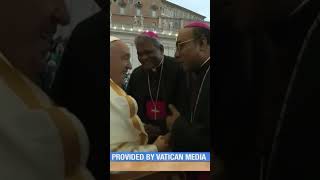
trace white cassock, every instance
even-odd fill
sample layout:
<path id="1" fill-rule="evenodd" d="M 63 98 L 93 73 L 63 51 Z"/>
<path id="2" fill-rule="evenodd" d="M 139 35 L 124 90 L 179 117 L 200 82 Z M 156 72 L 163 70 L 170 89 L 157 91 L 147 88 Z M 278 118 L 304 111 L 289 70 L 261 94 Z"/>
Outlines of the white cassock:
<path id="1" fill-rule="evenodd" d="M 84 129 L 79 120 L 74 116 L 61 108 L 54 106 L 44 92 L 26 77 L 11 65 L 4 55 L 0 53 L 0 180 L 92 180 L 94 179 L 87 169 L 86 164 L 89 151 L 89 145 L 88 138 Z"/>
<path id="2" fill-rule="evenodd" d="M 154 152 L 158 151 L 156 145 L 147 145 L 148 137 L 145 131 L 143 124 L 140 119 L 137 115 L 138 107 L 136 101 L 132 97 L 127 95 L 121 88 L 110 79 L 110 151 L 115 152 L 115 151 L 136 152 Z"/>

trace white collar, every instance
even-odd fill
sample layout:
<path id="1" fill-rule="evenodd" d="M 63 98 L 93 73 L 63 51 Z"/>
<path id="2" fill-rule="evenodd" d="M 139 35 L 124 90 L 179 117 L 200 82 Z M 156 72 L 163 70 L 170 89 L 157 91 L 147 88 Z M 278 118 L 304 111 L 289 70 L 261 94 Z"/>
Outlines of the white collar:
<path id="1" fill-rule="evenodd" d="M 151 69 L 153 72 L 156 72 L 158 67 L 160 67 L 164 62 L 164 55 L 160 63 L 158 64 L 160 65 L 156 65 L 158 66 Z"/>

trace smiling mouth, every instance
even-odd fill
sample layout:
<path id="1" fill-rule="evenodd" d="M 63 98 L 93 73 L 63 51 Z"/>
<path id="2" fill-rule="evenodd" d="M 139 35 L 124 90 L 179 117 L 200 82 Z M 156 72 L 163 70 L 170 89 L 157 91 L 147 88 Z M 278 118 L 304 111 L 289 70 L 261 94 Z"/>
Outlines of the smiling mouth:
<path id="1" fill-rule="evenodd" d="M 151 63 L 145 63 L 143 66 L 144 69 L 151 69 L 155 66 Z"/>

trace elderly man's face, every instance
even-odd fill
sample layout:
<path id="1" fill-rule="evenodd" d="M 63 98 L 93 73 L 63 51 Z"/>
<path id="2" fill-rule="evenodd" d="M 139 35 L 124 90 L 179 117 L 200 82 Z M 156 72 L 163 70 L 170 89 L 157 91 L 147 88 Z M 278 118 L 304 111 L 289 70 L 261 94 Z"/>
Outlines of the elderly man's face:
<path id="1" fill-rule="evenodd" d="M 199 39 L 194 39 L 193 34 L 193 29 L 191 28 L 185 28 L 180 30 L 177 38 L 176 45 L 176 50 L 175 57 L 177 61 L 182 63 L 183 67 L 186 71 L 191 71 L 195 69 L 199 66 L 200 52 L 199 46 L 198 46 L 195 41 Z"/>
<path id="2" fill-rule="evenodd" d="M 111 43 L 110 52 L 110 76 L 113 81 L 120 86 L 122 86 L 124 83 L 125 77 L 128 72 L 128 70 L 132 69 L 132 67 L 130 61 L 130 54 L 129 49 L 127 45 L 121 41 L 115 41 Z"/>
<path id="3" fill-rule="evenodd" d="M 0 20 L 1 24 L 0 35 L 1 42 L 0 43 L 0 49 L 13 65 L 32 79 L 37 77 L 38 73 L 42 72 L 45 66 L 45 57 L 50 47 L 50 43 L 56 31 L 58 25 L 65 25 L 69 23 L 69 15 L 68 15 L 64 0 L 30 0 L 26 1 L 16 0 L 3 0 L 0 4 Z"/>

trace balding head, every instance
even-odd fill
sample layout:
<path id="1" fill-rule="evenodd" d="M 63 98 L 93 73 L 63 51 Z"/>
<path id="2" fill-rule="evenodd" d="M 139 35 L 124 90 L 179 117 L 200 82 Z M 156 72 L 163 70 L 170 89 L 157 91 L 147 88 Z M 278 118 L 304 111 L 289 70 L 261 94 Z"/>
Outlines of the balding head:
<path id="1" fill-rule="evenodd" d="M 110 76 L 113 81 L 121 87 L 124 83 L 125 77 L 128 72 L 128 70 L 132 69 L 130 61 L 130 53 L 129 48 L 124 42 L 117 38 L 113 38 L 113 39 L 110 38 L 111 43 L 110 46 Z"/>

